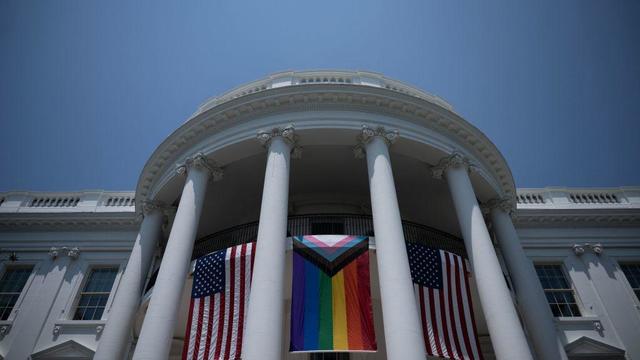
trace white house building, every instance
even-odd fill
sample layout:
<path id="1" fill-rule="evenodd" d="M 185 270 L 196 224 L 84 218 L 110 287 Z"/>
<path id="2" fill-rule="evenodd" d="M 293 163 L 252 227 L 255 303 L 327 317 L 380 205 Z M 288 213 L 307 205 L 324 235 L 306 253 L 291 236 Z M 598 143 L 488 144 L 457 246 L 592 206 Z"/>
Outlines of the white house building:
<path id="1" fill-rule="evenodd" d="M 404 242 L 422 241 L 468 258 L 475 320 L 484 359 L 640 359 L 640 187 L 591 189 L 561 188 L 517 189 L 506 161 L 493 143 L 442 99 L 376 73 L 341 71 L 280 72 L 210 99 L 158 146 L 143 168 L 135 191 L 29 192 L 0 192 L 0 359 L 181 359 L 192 283 L 193 260 L 212 251 L 257 239 L 254 270 L 244 336 L 243 359 L 425 359 L 425 344 Z M 291 236 L 301 234 L 357 234 L 370 236 L 373 317 L 378 347 L 375 353 L 288 353 L 291 295 Z"/>

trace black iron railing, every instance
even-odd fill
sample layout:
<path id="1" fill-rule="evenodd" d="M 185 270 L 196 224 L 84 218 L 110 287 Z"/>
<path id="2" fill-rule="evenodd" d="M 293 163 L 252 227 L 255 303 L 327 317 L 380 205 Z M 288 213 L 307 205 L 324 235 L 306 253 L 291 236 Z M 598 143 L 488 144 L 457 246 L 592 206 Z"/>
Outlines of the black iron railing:
<path id="1" fill-rule="evenodd" d="M 287 236 L 314 234 L 341 234 L 375 236 L 372 217 L 367 215 L 337 214 L 321 214 L 319 215 L 309 215 L 289 216 L 288 222 Z M 257 240 L 258 221 L 232 227 L 201 238 L 195 241 L 192 260 L 212 252 L 236 245 Z M 450 234 L 431 227 L 407 221 L 402 222 L 405 241 L 413 243 L 419 243 L 427 246 L 444 250 L 466 257 L 464 244 L 461 239 Z M 146 287 L 145 293 L 154 286 L 157 275 L 157 269 L 152 275 Z"/>
<path id="2" fill-rule="evenodd" d="M 308 215 L 290 216 L 288 220 L 288 228 L 287 235 L 291 236 L 311 234 L 345 234 L 375 236 L 372 220 L 371 216 L 363 215 L 339 214 L 324 214 L 320 215 Z M 251 241 L 255 241 L 257 237 L 258 222 L 252 222 L 224 230 L 201 238 L 196 241 L 192 258 L 194 259 L 214 251 Z M 406 221 L 403 221 L 403 229 L 406 242 L 418 243 L 452 252 L 466 257 L 463 241 L 448 233 L 426 226 Z"/>

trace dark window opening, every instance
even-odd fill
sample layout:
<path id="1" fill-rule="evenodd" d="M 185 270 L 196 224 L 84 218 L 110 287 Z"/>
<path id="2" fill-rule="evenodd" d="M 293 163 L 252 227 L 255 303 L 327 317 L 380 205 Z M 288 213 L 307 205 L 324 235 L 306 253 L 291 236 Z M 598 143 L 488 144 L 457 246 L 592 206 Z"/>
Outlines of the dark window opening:
<path id="1" fill-rule="evenodd" d="M 316 223 L 311 223 L 311 234 L 316 235 L 345 235 L 345 228 L 344 223 L 328 222 L 320 222 Z"/>

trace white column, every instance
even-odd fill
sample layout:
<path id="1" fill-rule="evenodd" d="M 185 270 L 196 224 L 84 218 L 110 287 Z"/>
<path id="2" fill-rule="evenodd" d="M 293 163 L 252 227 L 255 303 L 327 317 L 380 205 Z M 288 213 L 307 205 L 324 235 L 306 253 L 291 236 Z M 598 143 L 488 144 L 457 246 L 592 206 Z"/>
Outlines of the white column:
<path id="1" fill-rule="evenodd" d="M 499 246 L 502 252 L 509 272 L 513 281 L 517 298 L 528 332 L 531 337 L 536 354 L 539 359 L 560 360 L 566 360 L 567 356 L 558 337 L 552 314 L 534 267 L 531 261 L 525 254 L 510 216 L 511 206 L 508 200 L 492 200 L 486 206 L 490 209 L 491 220 L 498 239 Z"/>
<path id="2" fill-rule="evenodd" d="M 358 139 L 360 143 L 355 149 L 361 154 L 363 149 L 366 153 L 375 237 L 377 261 L 387 358 L 408 360 L 417 359 L 425 359 L 426 354 L 419 314 L 414 293 L 405 242 L 388 148 L 398 135 L 397 131 L 387 131 L 381 127 L 374 130 L 364 126 L 362 132 Z"/>
<path id="3" fill-rule="evenodd" d="M 166 247 L 151 299 L 134 354 L 133 359 L 138 360 L 156 360 L 168 358 L 176 322 L 177 312 L 185 282 L 187 277 L 194 244 L 207 186 L 210 177 L 220 178 L 222 174 L 220 170 L 211 166 L 204 155 L 199 154 L 187 160 L 186 164 L 178 168 L 179 173 L 188 173 L 174 221 Z"/>
<path id="4" fill-rule="evenodd" d="M 151 202 L 144 202 L 142 210 L 144 217 L 125 270 L 119 285 L 109 313 L 107 322 L 99 341 L 94 360 L 100 360 L 123 359 L 130 342 L 132 321 L 139 306 L 145 280 L 147 275 L 154 251 L 160 237 L 163 214 L 159 204 Z"/>
<path id="5" fill-rule="evenodd" d="M 504 360 L 516 359 L 521 360 L 533 359 L 508 289 L 495 251 L 469 178 L 467 161 L 457 154 L 441 160 L 432 170 L 435 177 L 440 178 L 444 173 L 448 182 L 461 231 L 478 290 L 482 309 L 487 323 L 492 343 L 497 359 Z"/>
<path id="6" fill-rule="evenodd" d="M 268 154 L 265 175 L 253 272 L 247 315 L 246 331 L 243 342 L 243 359 L 278 360 L 283 358 L 282 349 L 285 261 L 287 227 L 289 180 L 290 156 L 296 138 L 292 126 L 281 130 L 277 128 L 270 132 L 260 132 L 257 137 L 268 149 Z"/>

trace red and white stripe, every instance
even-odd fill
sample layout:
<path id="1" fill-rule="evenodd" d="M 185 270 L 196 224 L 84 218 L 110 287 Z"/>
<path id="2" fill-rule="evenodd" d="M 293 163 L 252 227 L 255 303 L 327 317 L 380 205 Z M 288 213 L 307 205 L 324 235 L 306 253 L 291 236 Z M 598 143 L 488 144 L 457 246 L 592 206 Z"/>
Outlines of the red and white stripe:
<path id="1" fill-rule="evenodd" d="M 425 343 L 428 355 L 451 359 L 463 359 L 482 360 L 482 355 L 478 340 L 469 287 L 467 266 L 463 258 L 454 254 L 439 250 L 442 266 L 443 289 L 434 289 L 414 284 L 416 297 L 419 304 Z"/>
<path id="2" fill-rule="evenodd" d="M 191 299 L 187 328 L 183 353 L 183 360 L 214 360 L 241 359 L 242 342 L 250 289 L 254 255 L 255 243 L 248 243 L 228 248 L 226 252 L 225 271 L 225 291 L 211 296 Z"/>

